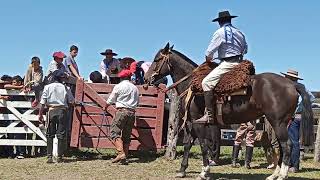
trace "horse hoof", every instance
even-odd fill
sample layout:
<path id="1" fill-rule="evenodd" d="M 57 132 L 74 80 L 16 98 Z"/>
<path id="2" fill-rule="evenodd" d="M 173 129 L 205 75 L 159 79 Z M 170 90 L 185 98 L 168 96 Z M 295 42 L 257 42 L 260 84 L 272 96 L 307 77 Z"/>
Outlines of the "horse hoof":
<path id="1" fill-rule="evenodd" d="M 277 176 L 272 175 L 270 176 L 269 176 L 265 179 L 268 180 L 273 180 L 277 179 Z"/>
<path id="2" fill-rule="evenodd" d="M 200 175 L 195 179 L 198 180 L 206 180 L 210 178 Z"/>
<path id="3" fill-rule="evenodd" d="M 178 172 L 175 177 L 178 178 L 182 178 L 186 177 L 186 172 Z"/>
<path id="4" fill-rule="evenodd" d="M 279 176 L 277 179 L 278 180 L 286 180 L 288 178 Z"/>

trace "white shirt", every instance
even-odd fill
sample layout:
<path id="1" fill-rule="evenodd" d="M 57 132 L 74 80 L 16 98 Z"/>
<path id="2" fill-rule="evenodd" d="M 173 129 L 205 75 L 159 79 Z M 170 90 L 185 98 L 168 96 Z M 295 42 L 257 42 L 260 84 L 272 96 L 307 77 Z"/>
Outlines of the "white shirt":
<path id="1" fill-rule="evenodd" d="M 60 83 L 52 83 L 45 86 L 43 92 L 40 103 L 46 105 L 59 106 L 63 106 L 68 107 L 68 103 L 72 103 L 74 102 L 74 98 L 71 92 L 64 84 Z"/>
<path id="2" fill-rule="evenodd" d="M 120 84 L 115 85 L 110 95 L 107 100 L 107 104 L 111 104 L 115 102 L 116 108 L 120 108 L 122 107 L 126 108 L 135 109 L 137 106 L 139 102 L 139 92 L 137 87 L 129 81 L 128 80 L 124 80 L 119 83 Z"/>
<path id="3" fill-rule="evenodd" d="M 206 51 L 206 56 L 211 57 L 214 59 L 219 59 L 236 56 L 239 55 L 243 55 L 247 53 L 247 45 L 244 34 L 238 29 L 234 27 L 230 24 L 226 24 L 220 28 L 214 33 L 211 41 Z"/>

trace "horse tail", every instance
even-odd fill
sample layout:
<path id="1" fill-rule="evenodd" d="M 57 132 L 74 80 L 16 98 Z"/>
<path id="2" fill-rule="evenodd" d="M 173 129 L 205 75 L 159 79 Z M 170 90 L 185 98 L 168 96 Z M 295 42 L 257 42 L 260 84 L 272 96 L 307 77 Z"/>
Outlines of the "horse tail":
<path id="1" fill-rule="evenodd" d="M 311 100 L 310 95 L 303 84 L 301 84 L 297 83 L 295 86 L 297 91 L 300 95 L 302 99 L 302 109 L 301 118 L 300 131 L 300 135 L 302 143 L 302 145 L 307 146 L 313 145 L 314 141 L 314 127 L 313 129 L 314 121 L 312 108 L 312 104 Z"/>

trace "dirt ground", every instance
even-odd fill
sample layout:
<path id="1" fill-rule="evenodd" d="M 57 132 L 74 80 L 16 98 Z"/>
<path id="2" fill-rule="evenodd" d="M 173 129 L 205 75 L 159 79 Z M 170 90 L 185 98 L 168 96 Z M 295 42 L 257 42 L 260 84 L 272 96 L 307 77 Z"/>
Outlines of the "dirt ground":
<path id="1" fill-rule="evenodd" d="M 0 179 L 51 179 L 68 180 L 79 179 L 83 180 L 90 179 L 153 179 L 157 180 L 174 179 L 176 172 L 180 166 L 182 151 L 179 149 L 179 155 L 176 160 L 170 161 L 162 157 L 163 153 L 133 153 L 130 157 L 130 164 L 126 166 L 122 165 L 113 164 L 109 161 L 113 156 L 115 152 L 108 150 L 103 150 L 103 156 L 94 150 L 83 151 L 76 153 L 71 157 L 67 157 L 65 162 L 60 164 L 45 164 L 46 157 L 34 158 L 28 158 L 20 160 L 14 159 L 0 159 Z M 228 147 L 222 150 L 221 162 L 222 166 L 211 167 L 210 179 L 252 179 L 256 180 L 265 178 L 272 173 L 272 169 L 267 171 L 262 149 L 255 148 L 255 156 L 252 164 L 254 169 L 248 170 L 244 168 L 230 168 L 231 157 L 230 159 L 231 151 Z M 289 174 L 290 179 L 320 179 L 320 164 L 313 163 L 311 154 L 309 154 L 306 161 L 302 161 L 302 169 L 299 173 Z M 187 179 L 195 179 L 201 170 L 201 157 L 199 151 L 199 147 L 193 147 L 191 157 L 189 163 L 189 167 L 187 171 Z"/>

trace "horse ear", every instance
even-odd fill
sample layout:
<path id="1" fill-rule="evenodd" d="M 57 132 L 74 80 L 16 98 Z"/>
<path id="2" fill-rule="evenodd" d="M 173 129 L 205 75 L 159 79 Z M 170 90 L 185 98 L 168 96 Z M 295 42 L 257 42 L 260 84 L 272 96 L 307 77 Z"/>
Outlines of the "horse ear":
<path id="1" fill-rule="evenodd" d="M 170 49 L 170 46 L 169 41 L 164 48 L 162 52 L 164 53 L 168 53 Z"/>
<path id="2" fill-rule="evenodd" d="M 174 46 L 173 44 L 170 48 L 170 51 L 172 51 Z"/>

